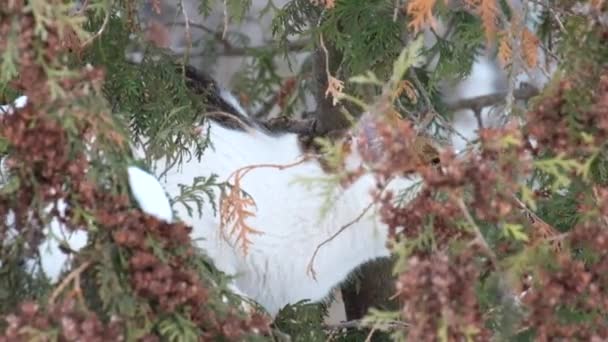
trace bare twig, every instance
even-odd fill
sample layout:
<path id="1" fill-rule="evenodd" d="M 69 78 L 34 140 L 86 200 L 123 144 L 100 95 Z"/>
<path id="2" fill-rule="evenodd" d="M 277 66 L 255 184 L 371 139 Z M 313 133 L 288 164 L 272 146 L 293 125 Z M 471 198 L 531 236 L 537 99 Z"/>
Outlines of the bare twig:
<path id="1" fill-rule="evenodd" d="M 343 225 L 333 234 L 328 238 L 322 242 L 316 247 L 307 267 L 307 274 L 310 274 L 316 281 L 316 273 L 314 269 L 314 261 L 318 253 L 322 247 L 332 241 L 344 231 L 348 228 L 362 219 L 365 214 L 369 211 L 378 200 L 378 196 L 374 196 L 376 197 L 368 204 L 368 206 L 363 209 L 359 215 L 349 222 Z"/>
<path id="2" fill-rule="evenodd" d="M 393 22 L 397 22 L 399 10 L 400 8 L 400 0 L 395 0 L 394 4 L 393 19 L 392 17 Z"/>
<path id="3" fill-rule="evenodd" d="M 106 7 L 106 14 L 103 21 L 102 25 L 98 31 L 81 45 L 81 49 L 87 46 L 100 36 L 102 35 L 106 28 L 109 22 L 110 16 L 110 9 Z"/>
<path id="4" fill-rule="evenodd" d="M 204 31 L 212 35 L 217 41 L 221 43 L 223 50 L 221 54 L 225 56 L 245 56 L 254 54 L 260 51 L 267 51 L 274 47 L 271 43 L 266 45 L 262 45 L 247 47 L 234 46 L 224 35 L 223 32 L 219 32 L 201 24 L 189 21 L 187 22 L 173 22 L 168 25 L 187 26 Z M 288 42 L 286 46 L 287 51 L 294 52 L 299 52 L 306 48 L 311 43 L 306 40 Z"/>
<path id="5" fill-rule="evenodd" d="M 228 28 L 229 23 L 228 10 L 227 0 L 224 0 L 223 2 L 224 8 L 223 6 L 224 12 L 223 11 L 224 19 L 224 24 L 222 34 L 222 39 L 226 39 L 225 38 Z"/>
<path id="6" fill-rule="evenodd" d="M 279 98 L 279 92 L 276 92 L 274 95 L 269 98 L 267 98 L 258 111 L 257 111 L 252 115 L 256 118 L 260 119 L 265 117 L 269 115 L 272 109 L 275 105 L 277 102 Z"/>
<path id="7" fill-rule="evenodd" d="M 374 325 L 374 328 L 373 326 L 371 330 L 370 328 L 370 331 L 365 340 L 365 342 L 371 342 L 371 339 L 374 333 L 375 333 L 377 329 Z"/>
<path id="8" fill-rule="evenodd" d="M 483 236 L 479 227 L 475 222 L 472 216 L 466 206 L 462 198 L 458 197 L 459 198 L 455 198 L 457 204 L 465 218 L 469 224 L 473 229 L 475 237 L 471 244 L 477 244 L 489 258 L 494 268 L 498 270 L 498 260 L 493 250 L 492 250 Z"/>
<path id="9" fill-rule="evenodd" d="M 332 77 L 329 68 L 329 52 L 324 42 L 323 36 L 322 32 L 319 36 L 319 42 L 320 46 L 324 53 L 325 64 L 324 64 L 326 76 L 328 80 Z"/>
<path id="10" fill-rule="evenodd" d="M 67 275 L 59 285 L 55 289 L 52 293 L 48 301 L 49 305 L 53 305 L 57 298 L 70 283 L 74 280 L 77 287 L 79 284 L 79 280 L 78 278 L 82 272 L 83 272 L 93 263 L 90 261 L 86 261 Z"/>
<path id="11" fill-rule="evenodd" d="M 345 321 L 334 324 L 325 324 L 323 329 L 330 330 L 356 329 L 361 329 L 366 327 L 364 324 L 363 320 L 359 319 L 354 319 L 356 320 Z M 404 328 L 410 326 L 407 322 L 399 321 L 391 321 L 385 323 L 391 328 Z"/>
<path id="12" fill-rule="evenodd" d="M 274 168 L 280 170 L 282 170 L 297 166 L 311 159 L 311 155 L 306 155 L 296 161 L 288 164 L 275 164 L 269 163 L 248 165 L 240 168 L 231 173 L 229 177 L 227 177 L 227 181 L 231 179 L 232 177 L 243 178 L 246 174 L 255 169 L 262 168 Z"/>
<path id="13" fill-rule="evenodd" d="M 479 96 L 461 100 L 447 104 L 447 109 L 451 111 L 456 111 L 466 109 L 475 110 L 490 106 L 496 105 L 505 101 L 505 100 L 508 95 L 508 91 L 506 92 L 502 92 Z M 513 93 L 514 98 L 518 100 L 527 100 L 539 94 L 539 90 L 529 84 L 516 89 Z"/>
<path id="14" fill-rule="evenodd" d="M 273 45 L 263 45 L 248 47 L 236 47 L 232 45 L 228 46 L 224 43 L 224 50 L 222 51 L 222 55 L 227 56 L 243 56 L 252 55 L 257 53 L 261 51 L 267 51 L 273 48 Z M 287 51 L 294 52 L 299 52 L 303 50 L 308 46 L 309 42 L 305 41 L 296 41 L 287 43 Z"/>
<path id="15" fill-rule="evenodd" d="M 545 223 L 548 226 L 554 229 L 555 231 L 555 229 L 543 220 L 533 211 L 527 207 L 527 205 L 514 194 L 511 194 L 512 199 L 513 199 L 520 208 L 520 209 L 524 210 L 533 221 L 537 221 Z"/>
<path id="16" fill-rule="evenodd" d="M 313 91 L 316 107 L 314 111 L 317 122 L 316 128 L 320 134 L 324 134 L 333 130 L 350 127 L 351 123 L 348 116 L 342 112 L 343 106 L 336 106 L 335 100 L 335 96 L 341 94 L 343 85 L 339 79 L 331 76 L 331 71 L 340 69 L 340 63 L 343 59 L 339 50 L 330 44 L 326 44 L 322 35 L 319 35 L 312 57 L 312 69 Z M 326 10 L 319 15 L 316 26 L 320 26 Z"/>
<path id="17" fill-rule="evenodd" d="M 298 135 L 313 136 L 315 133 L 315 127 L 316 119 L 309 119 L 301 120 L 291 119 L 287 117 L 283 116 L 271 119 L 262 124 L 271 132 L 275 131 L 279 131 L 300 134 Z"/>
<path id="18" fill-rule="evenodd" d="M 412 68 L 409 68 L 408 73 L 409 78 L 411 78 L 418 91 L 421 95 L 427 108 L 427 110 L 431 111 L 436 112 L 431 100 L 430 101 L 430 96 Z"/>
<path id="19" fill-rule="evenodd" d="M 185 32 L 187 44 L 186 47 L 186 52 L 184 55 L 184 64 L 187 64 L 187 61 L 190 55 L 191 50 L 192 46 L 192 36 L 190 26 L 190 21 L 185 8 L 183 1 L 180 1 L 180 5 L 184 19 L 185 25 Z"/>

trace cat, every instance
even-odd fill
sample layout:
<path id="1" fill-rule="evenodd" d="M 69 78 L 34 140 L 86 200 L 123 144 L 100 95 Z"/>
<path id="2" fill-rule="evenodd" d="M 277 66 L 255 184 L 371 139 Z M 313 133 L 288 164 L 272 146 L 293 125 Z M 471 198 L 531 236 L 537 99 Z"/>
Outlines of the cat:
<path id="1" fill-rule="evenodd" d="M 212 145 L 204 153 L 200 160 L 194 158 L 178 167 L 172 167 L 161 176 L 160 171 L 165 169 L 164 159 L 153 162 L 153 171 L 170 198 L 180 194 L 180 184 L 191 185 L 195 177 L 218 175 L 218 181 L 234 182 L 234 171 L 253 165 L 273 165 L 251 169 L 240 181 L 240 186 L 254 201 L 253 216 L 246 218 L 247 224 L 260 233 L 249 234 L 250 244 L 246 254 L 236 236 L 221 228 L 221 215 L 214 212 L 210 204 L 203 205 L 202 216 L 195 212 L 191 216 L 184 206 L 177 203 L 173 208 L 175 215 L 193 227 L 192 240 L 213 262 L 218 269 L 233 277 L 232 290 L 258 303 L 273 317 L 285 306 L 303 300 L 322 301 L 359 266 L 373 259 L 390 256 L 390 251 L 387 245 L 388 229 L 374 210 L 372 190 L 378 186 L 372 173 L 365 173 L 348 185 L 338 185 L 339 191 L 330 200 L 330 209 L 320 216 L 327 200 L 318 187 L 307 185 L 302 179 L 324 179 L 330 175 L 321 161 L 315 158 L 303 159 L 308 152 L 303 147 L 297 134 L 269 132 L 255 122 L 228 91 L 222 89 L 217 92 L 226 112 L 233 115 L 237 124 L 227 124 L 227 120 L 206 120 L 200 129 L 201 135 L 208 134 Z M 55 279 L 65 258 L 57 246 L 47 242 L 41 252 L 45 271 Z M 351 147 L 345 159 L 345 167 L 349 170 L 358 170 L 364 161 L 358 153 L 357 140 L 351 139 Z M 417 184 L 418 178 L 403 178 L 392 180 L 388 187 L 396 191 Z M 143 195 L 135 196 L 141 208 L 152 207 L 141 202 L 157 200 Z M 82 236 L 78 235 L 75 240 L 68 240 L 76 243 L 71 248 L 77 250 L 82 247 Z M 215 207 L 220 208 L 221 196 L 216 196 Z M 143 149 L 136 149 L 135 154 L 143 158 Z M 138 172 L 129 172 L 130 177 L 138 177 Z M 22 97 L 17 106 L 24 105 Z M 282 169 L 279 165 L 292 165 Z"/>

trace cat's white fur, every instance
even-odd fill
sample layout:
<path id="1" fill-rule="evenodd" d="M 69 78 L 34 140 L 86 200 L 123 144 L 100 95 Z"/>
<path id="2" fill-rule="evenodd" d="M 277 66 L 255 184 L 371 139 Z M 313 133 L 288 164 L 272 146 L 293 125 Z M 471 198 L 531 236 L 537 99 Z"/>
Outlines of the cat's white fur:
<path id="1" fill-rule="evenodd" d="M 206 206 L 202 217 L 188 217 L 186 210 L 177 204 L 178 216 L 184 218 L 193 228 L 193 239 L 203 238 L 196 243 L 212 258 L 219 269 L 236 277 L 235 284 L 238 289 L 262 305 L 272 314 L 276 314 L 284 305 L 304 299 L 320 301 L 355 268 L 371 259 L 390 255 L 387 246 L 387 229 L 372 209 L 362 218 L 320 249 L 314 261 L 315 280 L 307 269 L 316 247 L 362 213 L 372 200 L 370 192 L 376 184 L 372 175 L 365 175 L 343 190 L 333 203 L 333 207 L 325 217 L 321 218 L 320 214 L 324 199 L 314 186 L 310 189 L 296 181 L 301 177 L 321 179 L 328 176 L 316 161 L 312 160 L 286 169 L 267 167 L 253 169 L 243 178 L 241 186 L 255 201 L 257 208 L 255 217 L 248 219 L 248 223 L 263 234 L 250 236 L 252 244 L 246 256 L 236 243 L 236 236 L 226 237 L 227 233 L 221 231 L 219 217 L 214 215 L 210 206 Z M 179 193 L 178 184 L 191 184 L 195 177 L 217 174 L 220 180 L 234 181 L 228 178 L 235 170 L 249 165 L 270 164 L 291 164 L 301 159 L 302 154 L 295 134 L 270 136 L 258 131 L 246 132 L 228 129 L 210 122 L 210 138 L 214 147 L 205 152 L 200 162 L 194 160 L 189 162 L 180 169 L 171 170 L 161 181 L 170 195 Z"/>
<path id="2" fill-rule="evenodd" d="M 315 278 L 307 269 L 317 246 L 335 234 L 340 228 L 356 219 L 372 202 L 371 190 L 377 185 L 372 174 L 366 174 L 347 187 L 343 188 L 333 202 L 331 210 L 321 219 L 320 214 L 324 198 L 314 186 L 310 188 L 296 181 L 302 177 L 320 179 L 328 176 L 316 160 L 311 160 L 283 169 L 264 167 L 253 169 L 242 179 L 241 188 L 252 196 L 256 204 L 255 216 L 246 221 L 263 234 L 249 235 L 252 243 L 246 256 L 235 241 L 235 237 L 221 231 L 219 216 L 214 214 L 210 205 L 204 205 L 202 217 L 196 213 L 191 217 L 182 205 L 177 204 L 173 207 L 179 217 L 193 227 L 192 239 L 212 259 L 218 269 L 235 277 L 233 288 L 263 306 L 272 316 L 286 305 L 306 299 L 313 301 L 321 301 L 358 266 L 375 258 L 388 256 L 387 241 L 387 229 L 373 209 L 320 249 L 314 261 Z M 209 129 L 201 129 L 205 133 L 209 132 L 212 146 L 205 151 L 200 161 L 193 159 L 168 171 L 160 180 L 171 198 L 179 193 L 179 184 L 191 185 L 195 177 L 217 175 L 220 181 L 235 181 L 227 178 L 236 170 L 251 165 L 269 164 L 286 165 L 301 160 L 303 155 L 295 133 L 272 136 L 257 129 L 242 131 L 229 129 L 209 120 Z M 395 188 L 404 188 L 415 181 L 401 178 L 390 185 Z M 357 167 L 361 162 L 355 151 L 349 158 L 347 165 Z M 165 200 L 143 195 L 137 201 Z M 156 161 L 156 170 L 164 170 L 163 160 Z M 42 256 L 49 259 L 61 256 L 57 249 L 54 254 Z M 140 203 L 141 208 L 148 206 Z"/>

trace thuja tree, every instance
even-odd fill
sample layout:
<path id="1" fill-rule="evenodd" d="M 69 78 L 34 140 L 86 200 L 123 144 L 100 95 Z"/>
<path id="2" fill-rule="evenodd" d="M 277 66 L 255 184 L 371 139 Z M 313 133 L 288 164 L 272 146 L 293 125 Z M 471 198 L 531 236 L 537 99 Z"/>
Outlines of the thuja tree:
<path id="1" fill-rule="evenodd" d="M 165 223 L 141 212 L 130 198 L 124 169 L 134 162 L 128 145 L 143 138 L 149 159 L 165 155 L 177 164 L 204 154 L 207 142 L 198 140 L 195 128 L 211 105 L 203 87 L 193 87 L 184 64 L 190 59 L 165 50 L 168 26 L 147 26 L 136 13 L 142 4 L 159 10 L 161 2 L 91 0 L 76 4 L 68 1 L 8 0 L 0 8 L 0 100 L 5 103 L 24 93 L 30 99 L 27 106 L 1 118 L 0 149 L 3 165 L 0 198 L 0 307 L 2 340 L 252 340 L 401 339 L 410 340 L 604 340 L 608 339 L 608 165 L 605 142 L 608 132 L 608 22 L 605 2 L 537 1 L 533 16 L 528 1 L 517 3 L 489 0 L 459 2 L 360 0 L 328 1 L 294 0 L 277 9 L 270 1 L 265 9 L 272 14 L 276 45 L 249 49 L 226 39 L 229 24 L 247 16 L 252 1 L 200 1 L 199 10 L 205 15 L 214 6 L 222 6 L 227 22 L 202 49 L 240 51 L 251 57 L 235 79 L 235 89 L 251 110 L 279 107 L 281 118 L 268 118 L 267 127 L 294 131 L 312 138 L 348 127 L 352 119 L 366 112 L 373 128 L 360 137 L 392 147 L 379 151 L 361 151 L 381 184 L 412 170 L 420 175 L 422 188 L 412 201 L 403 201 L 409 192 L 377 194 L 379 213 L 389 227 L 396 261 L 392 266 L 394 311 L 371 310 L 365 319 L 333 329 L 322 324 L 321 307 L 294 303 L 272 323 L 261 311 L 245 312 L 226 287 L 227 280 L 192 244 L 187 225 Z M 87 230 L 91 241 L 87 247 L 73 254 L 72 266 L 55 285 L 35 266 L 36 252 L 50 221 L 59 220 L 71 230 Z M 508 92 L 455 103 L 443 103 L 440 83 L 467 77 L 477 55 L 494 54 L 509 75 Z M 444 142 L 455 130 L 450 124 L 454 110 L 470 108 L 476 113 L 488 105 L 496 105 L 496 124 L 490 127 L 479 118 L 479 136 L 458 154 Z M 543 89 L 517 88 L 516 76 L 536 70 L 546 71 L 551 79 Z M 287 78 L 276 73 L 275 60 L 290 59 L 294 50 L 309 52 L 307 60 Z M 416 148 L 415 139 L 420 133 L 437 139 L 436 148 L 416 163 L 402 162 Z M 191 205 L 207 205 L 219 185 L 212 179 L 196 185 Z M 318 140 L 331 163 L 339 154 L 330 140 Z M 424 46 L 419 35 L 426 29 L 436 38 Z M 124 55 L 136 49 L 142 59 L 135 62 Z M 305 108 L 306 95 L 314 96 L 316 108 Z M 70 204 L 65 212 L 57 206 L 60 200 Z M 358 175 L 345 175 L 336 186 Z M 196 156 L 184 152 L 196 146 Z M 355 333 L 340 334 L 355 326 Z M 446 30 L 436 29 L 441 20 Z"/>

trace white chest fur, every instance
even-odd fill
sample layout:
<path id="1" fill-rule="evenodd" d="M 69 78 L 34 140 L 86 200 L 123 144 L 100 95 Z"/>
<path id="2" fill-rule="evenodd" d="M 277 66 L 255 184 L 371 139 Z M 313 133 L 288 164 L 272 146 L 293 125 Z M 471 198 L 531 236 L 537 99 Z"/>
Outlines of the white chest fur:
<path id="1" fill-rule="evenodd" d="M 236 285 L 239 290 L 262 305 L 274 316 L 284 305 L 304 299 L 315 301 L 321 300 L 355 268 L 370 259 L 390 255 L 386 245 L 387 229 L 374 214 L 374 210 L 369 210 L 366 215 L 320 249 L 314 261 L 315 278 L 306 270 L 317 246 L 361 214 L 372 201 L 370 191 L 376 182 L 371 175 L 363 176 L 339 194 L 328 214 L 321 221 L 320 216 L 324 198 L 314 187 L 310 189 L 295 180 L 301 177 L 322 178 L 327 176 L 316 161 L 312 160 L 284 169 L 261 167 L 251 171 L 242 179 L 241 188 L 252 196 L 257 206 L 254 217 L 248 218 L 248 223 L 263 234 L 250 235 L 252 244 L 246 256 L 235 242 L 234 237 L 226 239 L 220 228 L 220 217 L 214 215 L 209 204 L 205 208 L 201 218 L 196 214 L 190 218 L 182 205 L 176 205 L 177 215 L 193 226 L 193 239 L 199 239 L 197 244 L 212 258 L 219 269 L 236 277 Z M 192 160 L 180 168 L 169 171 L 161 180 L 168 193 L 173 196 L 179 193 L 178 184 L 191 184 L 195 177 L 217 174 L 220 180 L 226 180 L 235 170 L 249 165 L 272 164 L 291 164 L 303 158 L 295 134 L 290 134 L 274 137 L 257 131 L 251 132 L 236 131 L 211 123 L 210 136 L 214 148 L 206 150 L 201 161 Z"/>

